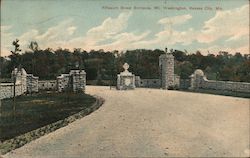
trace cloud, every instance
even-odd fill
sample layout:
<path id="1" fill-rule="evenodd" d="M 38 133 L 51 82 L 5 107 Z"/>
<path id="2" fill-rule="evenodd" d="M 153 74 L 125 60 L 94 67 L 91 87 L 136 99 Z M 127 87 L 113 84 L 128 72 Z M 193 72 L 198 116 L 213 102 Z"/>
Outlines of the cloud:
<path id="1" fill-rule="evenodd" d="M 75 31 L 77 28 L 78 27 L 72 26 L 71 26 L 67 28 L 67 31 L 69 35 L 72 35 Z"/>
<path id="2" fill-rule="evenodd" d="M 165 30 L 160 32 L 157 34 L 156 35 L 158 39 L 159 42 L 164 42 L 169 45 L 173 45 L 177 43 L 180 43 L 184 45 L 188 45 L 192 43 L 195 39 L 196 32 L 191 28 L 187 29 L 189 30 L 183 31 L 169 30 Z"/>
<path id="3" fill-rule="evenodd" d="M 121 12 L 117 17 L 113 18 L 109 17 L 104 20 L 100 25 L 96 26 L 95 26 L 87 31 L 85 35 L 78 36 L 66 41 L 60 40 L 56 41 L 55 45 L 62 46 L 65 48 L 71 49 L 76 48 L 83 48 L 83 49 L 88 51 L 94 49 L 102 49 L 109 50 L 121 48 L 121 49 L 125 49 L 125 46 L 128 46 L 129 41 L 134 41 L 140 37 L 142 36 L 140 35 L 136 35 L 133 33 L 129 33 L 125 32 L 125 31 L 127 27 L 129 18 L 132 14 L 132 12 Z M 75 30 L 78 28 L 74 27 L 75 28 L 71 27 L 69 28 Z M 126 38 L 130 40 L 125 41 Z M 106 43 L 107 44 L 102 44 L 102 42 Z"/>
<path id="4" fill-rule="evenodd" d="M 220 11 L 216 12 L 215 16 L 204 22 L 204 24 L 200 30 L 199 29 L 187 28 L 181 31 L 175 29 L 174 25 L 178 25 L 186 23 L 190 22 L 193 17 L 189 14 L 171 17 L 167 17 L 159 20 L 158 23 L 164 26 L 164 29 L 160 31 L 155 34 L 154 38 L 147 40 L 137 42 L 137 45 L 142 48 L 155 48 L 155 46 L 162 47 L 181 46 L 193 50 L 194 53 L 198 48 L 203 50 L 203 52 L 207 52 L 207 50 L 217 52 L 221 50 L 229 51 L 230 53 L 241 52 L 245 54 L 249 54 L 249 5 L 244 5 L 244 6 L 230 10 Z M 206 45 L 201 48 L 196 46 L 201 44 Z M 193 44 L 197 42 L 199 44 Z"/>
<path id="5" fill-rule="evenodd" d="M 11 27 L 9 26 L 1 26 L 1 38 L 4 39 L 1 43 L 1 52 L 6 52 L 1 54 L 3 56 L 9 55 L 12 48 L 11 44 L 14 39 L 17 38 L 19 39 L 20 48 L 24 51 L 28 50 L 28 46 L 31 41 L 37 41 L 39 45 L 39 47 L 45 49 L 49 47 L 52 48 L 57 48 L 64 45 L 57 45 L 59 44 L 63 44 L 67 42 L 67 41 L 71 39 L 73 34 L 77 28 L 73 24 L 73 19 L 67 19 L 63 21 L 62 21 L 56 25 L 49 28 L 43 33 L 38 33 L 40 32 L 36 29 L 32 29 L 24 33 L 17 37 L 16 37 L 11 33 L 9 33 Z M 8 50 L 7 52 L 5 51 Z"/>
<path id="6" fill-rule="evenodd" d="M 10 51 L 11 45 L 14 39 L 14 35 L 10 32 L 12 28 L 12 26 L 10 25 L 3 25 L 5 26 L 1 26 L 1 49 L 0 56 L 6 56 L 10 54 Z"/>
<path id="7" fill-rule="evenodd" d="M 196 49 L 199 50 L 202 54 L 206 55 L 208 52 L 214 54 L 218 54 L 218 52 L 223 51 L 230 52 L 232 54 L 236 54 L 234 53 L 239 52 L 243 54 L 249 54 L 249 45 L 245 45 L 237 47 L 230 47 L 218 45 L 214 45 L 209 47 L 200 48 Z"/>
<path id="8" fill-rule="evenodd" d="M 20 47 L 24 50 L 26 50 L 28 48 L 28 44 L 32 41 L 36 41 L 38 40 L 37 37 L 39 34 L 38 35 L 38 30 L 34 29 L 31 30 L 25 33 L 18 37 L 18 38 L 20 42 L 19 41 Z"/>
<path id="9" fill-rule="evenodd" d="M 127 30 L 129 20 L 132 15 L 132 12 L 122 12 L 116 17 L 108 17 L 105 19 L 98 25 L 91 28 L 84 34 L 78 34 L 74 33 L 79 29 L 74 23 L 74 19 L 67 19 L 52 26 L 43 32 L 35 28 L 33 28 L 19 36 L 16 36 L 11 32 L 12 26 L 1 26 L 1 48 L 2 56 L 9 55 L 12 48 L 11 44 L 14 39 L 18 38 L 20 41 L 21 49 L 26 50 L 30 41 L 37 41 L 40 48 L 45 49 L 49 47 L 55 49 L 59 47 L 66 48 L 71 50 L 74 48 L 81 48 L 88 51 L 93 49 L 116 50 L 137 49 L 141 48 L 150 49 L 169 47 L 175 47 L 176 50 L 179 47 L 185 47 L 190 50 L 190 49 L 197 50 L 198 47 L 205 52 L 210 51 L 228 50 L 228 51 L 249 53 L 249 49 L 248 45 L 249 41 L 249 17 L 248 13 L 249 5 L 245 5 L 235 9 L 220 11 L 216 12 L 215 16 L 205 21 L 200 29 L 194 29 L 188 26 L 193 19 L 192 15 L 188 14 L 162 18 L 157 21 L 156 25 L 160 25 L 164 27 L 153 35 L 150 30 L 128 31 Z M 175 26 L 182 25 L 182 30 L 177 30 Z"/>
<path id="10" fill-rule="evenodd" d="M 132 15 L 132 12 L 123 12 L 116 18 L 112 18 L 110 17 L 104 20 L 101 25 L 91 28 L 88 32 L 87 30 L 86 39 L 86 43 L 93 45 L 97 44 L 99 42 L 112 38 L 112 36 L 113 36 L 119 33 L 125 29 L 126 29 L 129 17 Z"/>
<path id="11" fill-rule="evenodd" d="M 22 45 L 28 45 L 30 41 L 37 41 L 40 47 L 45 48 L 49 48 L 47 47 L 54 48 L 59 46 L 54 45 L 59 41 L 66 41 L 72 38 L 71 36 L 72 36 L 76 29 L 76 26 L 73 26 L 73 19 L 67 19 L 63 21 L 62 21 L 56 25 L 49 28 L 43 33 L 39 33 L 39 31 L 35 29 L 30 30 L 30 31 L 23 34 L 18 38 L 20 38 L 20 42 L 23 42 Z"/>
<path id="12" fill-rule="evenodd" d="M 195 41 L 195 36 L 196 32 L 191 28 L 189 28 L 185 31 L 179 31 L 175 30 L 172 26 L 182 24 L 189 21 L 192 17 L 190 14 L 185 14 L 187 15 L 182 15 L 178 16 L 170 17 L 163 18 L 158 21 L 158 25 L 159 24 L 164 26 L 164 29 L 157 33 L 155 35 L 153 39 L 142 41 L 138 41 L 138 43 L 136 45 L 141 48 L 151 48 L 156 46 L 157 45 L 162 47 L 171 46 L 177 43 L 182 43 L 180 44 L 186 45 L 191 44 L 194 39 Z"/>
<path id="13" fill-rule="evenodd" d="M 73 25 L 72 22 L 73 24 L 73 19 L 67 19 L 54 26 L 50 27 L 44 34 L 41 34 L 37 36 L 36 37 L 37 40 L 45 40 L 45 39 L 50 41 L 59 40 L 67 40 L 69 36 L 73 34 L 76 29 L 76 27 L 75 26 L 71 26 Z"/>
<path id="14" fill-rule="evenodd" d="M 88 51 L 94 49 L 115 50 L 121 50 L 133 47 L 134 43 L 135 42 L 140 40 L 146 37 L 150 32 L 151 31 L 147 31 L 140 33 L 136 33 L 126 32 L 127 24 L 128 26 L 128 21 L 132 14 L 132 12 L 122 12 L 115 18 L 108 17 L 99 25 L 92 28 L 87 31 L 85 36 L 83 36 L 72 39 L 65 44 L 63 45 L 71 47 L 73 46 L 77 47 L 82 46 L 80 47 Z"/>
<path id="15" fill-rule="evenodd" d="M 184 23 L 191 19 L 193 17 L 189 14 L 185 14 L 187 15 L 183 15 L 171 17 L 167 17 L 159 20 L 158 22 L 159 24 L 168 25 L 179 25 Z"/>
<path id="16" fill-rule="evenodd" d="M 201 50 L 213 52 L 216 53 L 223 50 L 223 51 L 227 51 L 233 54 L 237 52 L 240 52 L 244 54 L 249 54 L 249 5 L 243 5 L 242 7 L 233 9 L 232 10 L 218 11 L 215 15 L 215 16 L 205 22 L 203 27 L 197 36 L 197 41 L 201 43 L 204 43 L 208 45 L 207 48 L 201 48 Z M 223 40 L 223 42 L 217 42 L 221 40 Z"/>
<path id="17" fill-rule="evenodd" d="M 202 43 L 209 43 L 217 40 L 223 37 L 228 37 L 229 39 L 227 40 L 237 40 L 241 38 L 242 36 L 249 35 L 249 5 L 245 5 L 243 6 L 235 9 L 222 11 L 218 11 L 214 17 L 205 22 L 203 27 L 198 37 L 198 41 Z"/>
<path id="18" fill-rule="evenodd" d="M 112 39 L 116 41 L 113 42 L 108 44 L 96 46 L 95 48 L 99 49 L 112 50 L 118 50 L 133 49 L 137 49 L 138 47 L 137 42 L 147 37 L 150 32 L 151 31 L 146 31 L 144 32 L 139 34 L 131 33 L 126 33 L 128 32 L 121 33 L 113 37 Z"/>

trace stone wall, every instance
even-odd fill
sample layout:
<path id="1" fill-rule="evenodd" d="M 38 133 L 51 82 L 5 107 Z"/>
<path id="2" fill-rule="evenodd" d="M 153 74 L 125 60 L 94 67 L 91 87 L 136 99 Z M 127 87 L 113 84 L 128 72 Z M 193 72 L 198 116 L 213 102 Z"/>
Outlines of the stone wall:
<path id="1" fill-rule="evenodd" d="M 31 74 L 27 74 L 25 70 L 25 69 L 18 70 L 16 67 L 12 72 L 12 78 L 16 77 L 15 95 L 18 96 L 23 94 L 27 92 L 38 92 L 38 77 L 35 77 Z M 14 84 L 12 83 L 0 83 L 0 99 L 9 98 L 13 97 L 14 95 Z"/>
<path id="2" fill-rule="evenodd" d="M 161 88 L 161 79 L 142 79 L 138 76 L 136 76 L 135 79 L 135 83 L 136 87 L 152 88 Z M 174 87 L 177 87 L 177 89 L 180 85 L 180 77 L 178 75 L 174 74 Z"/>
<path id="3" fill-rule="evenodd" d="M 140 83 L 139 87 L 152 88 L 160 88 L 161 84 L 161 80 L 159 79 L 140 79 Z"/>
<path id="4" fill-rule="evenodd" d="M 182 89 L 188 89 L 190 86 L 190 79 L 180 79 L 180 84 L 179 88 Z"/>
<path id="5" fill-rule="evenodd" d="M 140 76 L 135 76 L 135 86 L 137 87 L 152 88 L 161 88 L 162 86 L 161 79 L 154 78 L 152 79 L 141 79 Z M 173 82 L 174 87 L 178 88 L 180 85 L 180 76 L 179 76 L 175 74 L 174 75 L 174 84 Z"/>
<path id="6" fill-rule="evenodd" d="M 14 77 L 15 75 L 16 80 L 15 85 L 16 83 L 15 90 L 15 95 L 18 96 L 24 94 L 27 90 L 27 83 L 26 79 L 27 75 L 26 71 L 23 69 L 22 68 L 19 72 L 17 68 L 15 68 L 12 72 L 12 76 Z M 14 84 L 12 83 L 0 83 L 0 99 L 9 98 L 10 98 L 14 96 Z"/>
<path id="7" fill-rule="evenodd" d="M 14 96 L 14 84 L 12 83 L 0 83 L 0 101 L 1 99 L 10 98 Z M 24 93 L 25 93 L 23 86 L 19 80 L 16 84 L 15 89 L 15 95 L 18 96 L 23 94 Z"/>
<path id="8" fill-rule="evenodd" d="M 39 90 L 57 90 L 57 81 L 55 80 L 40 80 L 42 81 L 38 81 L 38 86 Z"/>
<path id="9" fill-rule="evenodd" d="M 12 76 L 16 78 L 16 82 L 15 93 L 16 96 L 21 95 L 27 92 L 30 93 L 37 92 L 40 90 L 57 90 L 60 92 L 65 91 L 68 87 L 69 89 L 67 90 L 70 90 L 74 92 L 81 91 L 85 91 L 86 81 L 86 74 L 84 70 L 71 70 L 69 74 L 63 74 L 58 77 L 57 76 L 57 81 L 55 80 L 43 81 L 38 81 L 39 79 L 40 78 L 36 77 L 31 74 L 27 74 L 26 71 L 22 68 L 19 72 L 17 68 L 15 68 L 12 72 Z M 12 83 L 0 83 L 0 100 L 6 98 L 10 98 L 14 96 L 14 84 Z"/>
<path id="10" fill-rule="evenodd" d="M 250 93 L 250 83 L 242 82 L 221 81 L 209 80 L 207 79 L 202 70 L 198 69 L 190 76 L 191 80 L 191 84 L 190 89 L 194 90 L 197 89 L 206 89 L 219 90 L 232 91 L 239 92 L 243 92 Z"/>
<path id="11" fill-rule="evenodd" d="M 135 87 L 140 87 L 141 85 L 141 80 L 140 76 L 135 76 Z"/>

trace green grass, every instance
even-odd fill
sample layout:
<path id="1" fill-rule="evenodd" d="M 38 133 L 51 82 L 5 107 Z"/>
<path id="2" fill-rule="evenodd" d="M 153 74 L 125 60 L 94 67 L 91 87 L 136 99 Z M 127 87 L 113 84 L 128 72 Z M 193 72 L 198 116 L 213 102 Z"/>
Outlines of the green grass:
<path id="1" fill-rule="evenodd" d="M 192 92 L 201 93 L 212 94 L 219 95 L 230 96 L 237 97 L 246 98 L 250 98 L 250 93 L 236 92 L 230 91 L 218 90 L 206 89 L 190 90 L 184 89 L 186 90 L 181 90 L 184 91 Z"/>
<path id="2" fill-rule="evenodd" d="M 89 107 L 94 103 L 96 99 L 89 95 L 81 93 L 48 93 L 45 92 L 37 94 L 33 94 L 29 96 L 20 96 L 16 98 L 16 102 L 15 104 L 16 110 L 14 110 L 14 104 L 12 99 L 4 99 L 1 104 L 0 111 L 0 140 L 3 141 L 25 133 L 30 131 L 52 123 L 65 118 Z"/>

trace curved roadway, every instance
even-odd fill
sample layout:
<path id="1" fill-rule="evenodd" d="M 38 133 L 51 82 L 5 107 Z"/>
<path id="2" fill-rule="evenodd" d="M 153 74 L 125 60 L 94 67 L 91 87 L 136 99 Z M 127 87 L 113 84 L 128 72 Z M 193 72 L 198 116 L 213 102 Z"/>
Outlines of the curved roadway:
<path id="1" fill-rule="evenodd" d="M 154 89 L 140 89 L 125 91 L 121 91 L 111 90 L 107 87 L 87 86 L 87 93 L 100 96 L 106 100 L 100 109 L 85 117 L 76 121 L 69 125 L 29 143 L 22 147 L 4 155 L 4 157 L 15 157 L 19 158 L 24 157 L 36 157 L 40 158 L 49 157 L 128 157 L 185 157 L 189 156 L 194 157 L 232 157 L 249 156 L 249 131 L 250 124 L 249 99 L 213 95 Z"/>

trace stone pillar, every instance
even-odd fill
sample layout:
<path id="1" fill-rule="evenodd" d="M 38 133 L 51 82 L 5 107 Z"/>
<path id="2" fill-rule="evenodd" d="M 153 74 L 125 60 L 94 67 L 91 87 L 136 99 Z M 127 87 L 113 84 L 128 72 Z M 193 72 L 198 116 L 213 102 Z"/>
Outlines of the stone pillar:
<path id="1" fill-rule="evenodd" d="M 72 88 L 73 92 L 79 92 L 83 91 L 83 92 L 85 91 L 86 81 L 86 72 L 83 70 L 72 70 L 71 69 L 70 74 L 72 81 Z"/>
<path id="2" fill-rule="evenodd" d="M 57 88 L 58 92 L 60 92 L 67 91 L 70 87 L 69 88 L 70 82 L 70 78 L 69 74 L 61 74 L 61 75 L 57 77 Z"/>
<path id="3" fill-rule="evenodd" d="M 38 92 L 38 82 L 39 78 L 34 76 L 32 75 L 34 74 L 27 74 L 27 92 L 29 93 Z"/>
<path id="4" fill-rule="evenodd" d="M 25 69 L 22 68 L 21 71 L 21 79 L 22 89 L 22 93 L 26 93 L 27 91 L 27 74 L 25 70 Z"/>
<path id="5" fill-rule="evenodd" d="M 17 93 L 15 94 L 19 95 L 27 92 L 27 74 L 25 70 L 26 69 L 21 68 L 23 69 L 19 70 L 16 68 L 12 71 L 13 78 L 14 76 L 16 79 L 16 89 L 17 87 L 16 91 Z M 18 86 L 20 86 L 20 89 L 18 89 Z"/>
<path id="6" fill-rule="evenodd" d="M 117 89 L 121 89 L 121 84 L 120 86 L 121 82 L 121 77 L 118 73 L 117 78 Z"/>
<path id="7" fill-rule="evenodd" d="M 134 75 L 130 72 L 128 71 L 129 65 L 126 63 L 123 65 L 124 71 L 117 75 L 117 88 L 118 90 L 122 90 L 135 89 L 135 75 Z"/>
<path id="8" fill-rule="evenodd" d="M 180 76 L 179 76 L 175 74 L 174 75 L 174 86 L 177 88 L 181 87 L 180 86 Z"/>
<path id="9" fill-rule="evenodd" d="M 141 87 L 141 81 L 140 76 L 135 76 L 135 86 L 137 87 Z"/>
<path id="10" fill-rule="evenodd" d="M 187 89 L 194 90 L 196 88 L 195 81 L 194 74 L 193 74 L 189 76 L 190 78 L 190 87 Z"/>
<path id="11" fill-rule="evenodd" d="M 191 84 L 189 89 L 193 90 L 198 89 L 202 87 L 202 84 L 203 80 L 206 80 L 206 78 L 203 71 L 199 69 L 198 69 L 190 76 L 191 82 Z"/>
<path id="12" fill-rule="evenodd" d="M 175 87 L 174 86 L 174 56 L 170 53 L 166 52 L 166 54 L 164 54 L 160 55 L 159 60 L 159 64 L 161 76 L 160 81 L 161 79 L 161 86 L 163 89 L 167 89 Z"/>

